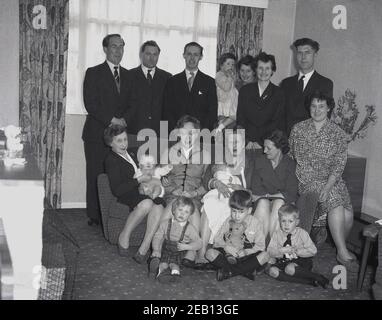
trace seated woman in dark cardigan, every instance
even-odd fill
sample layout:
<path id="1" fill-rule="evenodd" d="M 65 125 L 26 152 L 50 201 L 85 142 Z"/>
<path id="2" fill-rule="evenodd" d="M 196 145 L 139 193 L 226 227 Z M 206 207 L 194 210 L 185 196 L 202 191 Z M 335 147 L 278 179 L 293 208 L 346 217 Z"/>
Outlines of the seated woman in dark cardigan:
<path id="1" fill-rule="evenodd" d="M 105 160 L 105 171 L 109 178 L 112 192 L 117 198 L 118 202 L 128 205 L 131 210 L 124 227 L 119 237 L 118 246 L 120 255 L 127 255 L 127 250 L 129 247 L 129 239 L 132 232 L 143 219 L 148 215 L 146 232 L 142 243 L 134 257 L 134 260 L 139 263 L 145 262 L 148 257 L 148 252 L 153 236 L 157 229 L 163 213 L 163 204 L 156 204 L 150 197 L 140 194 L 138 190 L 139 183 L 150 181 L 151 177 L 144 174 L 135 179 L 134 176 L 138 168 L 134 153 L 127 150 L 128 144 L 127 134 L 124 127 L 117 125 L 112 125 L 105 130 L 104 136 L 105 143 L 112 148 Z"/>
<path id="2" fill-rule="evenodd" d="M 278 209 L 285 203 L 292 203 L 297 200 L 298 190 L 298 182 L 295 173 L 296 166 L 294 160 L 289 157 L 286 153 L 289 151 L 288 140 L 285 134 L 279 130 L 274 130 L 271 134 L 267 135 L 264 141 L 264 154 L 259 154 L 255 161 L 255 167 L 252 179 L 252 188 L 254 200 L 258 203 L 254 214 L 263 224 L 263 228 L 265 237 L 269 234 L 270 238 L 278 225 Z"/>

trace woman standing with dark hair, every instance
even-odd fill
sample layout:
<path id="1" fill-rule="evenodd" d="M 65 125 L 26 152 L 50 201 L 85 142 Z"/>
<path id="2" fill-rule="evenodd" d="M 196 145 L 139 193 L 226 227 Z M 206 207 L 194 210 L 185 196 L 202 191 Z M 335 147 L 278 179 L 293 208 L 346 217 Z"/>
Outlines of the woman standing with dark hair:
<path id="1" fill-rule="evenodd" d="M 246 55 L 239 60 L 237 64 L 238 76 L 238 78 L 235 84 L 235 85 L 238 91 L 239 90 L 245 85 L 254 82 L 256 77 L 255 73 L 254 58 L 254 57 L 250 55 Z"/>
<path id="2" fill-rule="evenodd" d="M 256 69 L 257 82 L 251 83 L 241 88 L 239 92 L 237 115 L 237 125 L 243 126 L 246 130 L 247 149 L 262 149 L 262 142 L 266 133 L 275 130 L 276 128 L 283 129 L 283 121 L 285 100 L 284 95 L 281 89 L 270 81 L 273 74 L 276 70 L 275 56 L 263 52 L 256 56 L 254 64 Z"/>
<path id="3" fill-rule="evenodd" d="M 296 173 L 299 183 L 300 194 L 314 192 L 319 194 L 318 217 L 312 226 L 323 227 L 328 223 L 331 234 L 337 249 L 337 261 L 347 267 L 348 271 L 357 272 L 358 264 L 354 255 L 346 248 L 346 239 L 349 234 L 353 224 L 353 212 L 349 194 L 346 186 L 342 178 L 347 159 L 347 145 L 346 136 L 342 129 L 329 119 L 330 114 L 334 107 L 334 100 L 317 90 L 309 97 L 310 119 L 297 123 L 292 129 L 289 140 L 291 149 L 290 154 L 297 161 Z"/>
<path id="4" fill-rule="evenodd" d="M 297 200 L 298 186 L 298 182 L 295 174 L 296 166 L 294 161 L 287 154 L 289 150 L 288 141 L 286 134 L 279 130 L 275 130 L 270 134 L 265 137 L 264 144 L 264 154 L 256 158 L 254 171 L 252 181 L 252 191 L 254 195 L 254 199 L 257 203 L 256 209 L 254 214 L 263 224 L 263 228 L 265 237 L 269 234 L 270 238 L 278 225 L 278 211 L 281 206 L 286 203 L 293 203 Z"/>

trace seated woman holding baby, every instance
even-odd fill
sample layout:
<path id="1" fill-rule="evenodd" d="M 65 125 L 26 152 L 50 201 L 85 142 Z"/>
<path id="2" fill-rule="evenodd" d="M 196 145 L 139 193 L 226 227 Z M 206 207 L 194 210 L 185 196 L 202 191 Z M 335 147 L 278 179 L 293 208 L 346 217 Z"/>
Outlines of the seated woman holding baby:
<path id="1" fill-rule="evenodd" d="M 217 233 L 226 219 L 230 217 L 231 211 L 229 204 L 229 197 L 234 190 L 246 189 L 251 186 L 252 173 L 254 165 L 255 154 L 253 150 L 245 150 L 245 133 L 243 128 L 237 127 L 225 131 L 225 140 L 224 163 L 211 166 L 210 174 L 212 177 L 209 181 L 208 186 L 210 190 L 202 199 L 203 203 L 201 221 L 201 236 L 203 243 L 202 249 L 198 251 L 196 269 L 204 269 L 210 267 L 205 257 L 208 244 L 212 244 Z"/>
<path id="2" fill-rule="evenodd" d="M 202 151 L 199 141 L 199 131 L 201 127 L 199 120 L 189 115 L 185 115 L 178 120 L 175 131 L 178 137 L 178 141 L 170 148 L 164 151 L 161 157 L 161 164 L 163 165 L 168 163 L 172 166 L 172 170 L 161 180 L 165 189 L 165 194 L 164 198 L 167 205 L 164 211 L 162 220 L 170 219 L 172 215 L 171 209 L 173 203 L 178 197 L 183 196 L 192 199 L 195 207 L 194 213 L 190 216 L 189 221 L 199 233 L 200 223 L 200 214 L 201 200 L 207 189 L 203 186 L 203 178 L 209 166 L 211 159 L 210 153 L 206 150 Z M 194 267 L 196 251 L 187 251 L 182 260 L 182 265 L 186 267 Z"/>
<path id="3" fill-rule="evenodd" d="M 124 256 L 127 256 L 129 252 L 129 240 L 132 232 L 147 215 L 147 225 L 145 235 L 140 247 L 134 256 L 134 260 L 139 263 L 145 262 L 148 258 L 148 254 L 152 239 L 159 225 L 164 210 L 163 201 L 160 196 L 163 192 L 162 187 L 154 183 L 151 184 L 155 172 L 152 171 L 152 161 L 144 157 L 140 160 L 139 168 L 135 154 L 128 149 L 128 143 L 127 134 L 125 128 L 119 125 L 111 125 L 104 131 L 104 139 L 106 144 L 112 148 L 105 160 L 105 171 L 109 179 L 112 192 L 117 198 L 118 202 L 128 205 L 132 210 L 129 214 L 124 227 L 120 234 L 118 243 L 119 253 Z"/>

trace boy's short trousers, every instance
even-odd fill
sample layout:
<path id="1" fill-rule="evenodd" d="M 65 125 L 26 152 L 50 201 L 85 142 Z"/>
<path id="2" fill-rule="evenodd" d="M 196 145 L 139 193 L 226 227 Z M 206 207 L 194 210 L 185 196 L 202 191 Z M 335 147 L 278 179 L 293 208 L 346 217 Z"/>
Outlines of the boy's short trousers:
<path id="1" fill-rule="evenodd" d="M 301 257 L 296 258 L 298 259 L 292 259 L 280 258 L 276 259 L 276 263 L 272 265 L 282 270 L 284 270 L 287 265 L 291 263 L 295 263 L 296 264 L 302 268 L 309 270 L 311 270 L 313 267 L 313 261 L 312 257 L 305 258 Z"/>

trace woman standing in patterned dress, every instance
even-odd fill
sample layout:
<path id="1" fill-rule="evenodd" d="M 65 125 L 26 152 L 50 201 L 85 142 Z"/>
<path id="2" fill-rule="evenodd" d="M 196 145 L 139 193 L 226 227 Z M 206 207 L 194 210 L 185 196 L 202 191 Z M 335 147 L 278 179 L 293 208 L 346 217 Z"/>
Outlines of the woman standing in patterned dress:
<path id="1" fill-rule="evenodd" d="M 342 178 L 347 159 L 347 145 L 346 136 L 342 129 L 328 119 L 334 107 L 334 100 L 328 97 L 321 92 L 317 91 L 310 96 L 309 102 L 311 118 L 296 124 L 292 129 L 289 140 L 290 146 L 290 155 L 297 161 L 296 173 L 299 183 L 299 193 L 317 192 L 319 196 L 319 202 L 318 206 L 319 218 L 314 222 L 314 226 L 325 226 L 328 220 L 329 229 L 337 249 L 337 261 L 347 267 L 348 271 L 356 272 L 358 268 L 356 257 L 346 248 L 346 239 L 349 234 L 353 224 L 353 212 L 349 194 L 346 186 Z"/>

